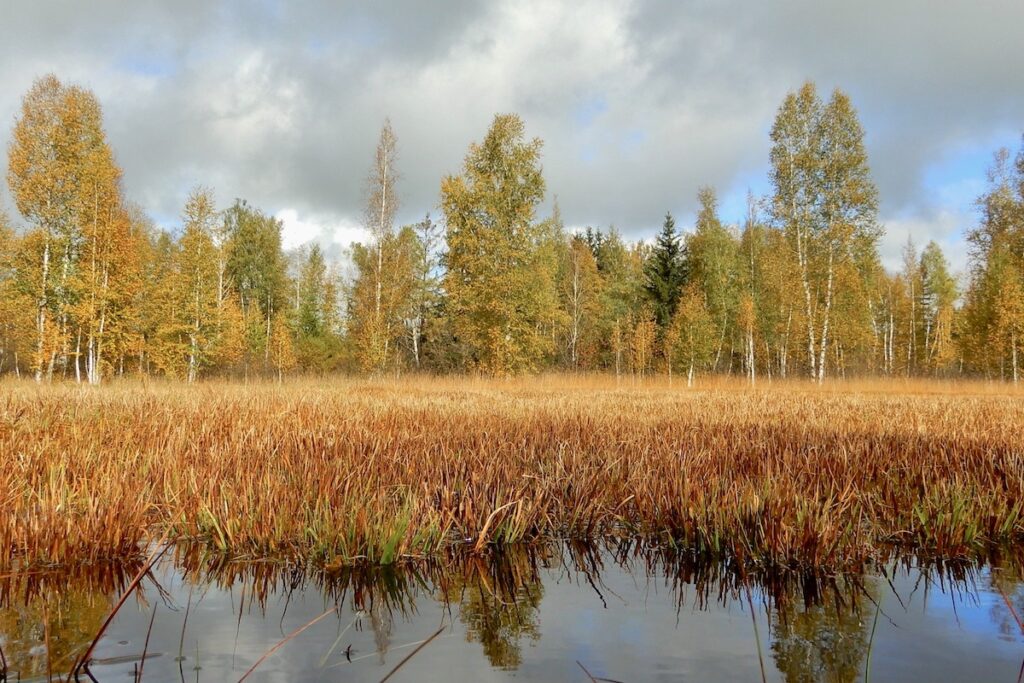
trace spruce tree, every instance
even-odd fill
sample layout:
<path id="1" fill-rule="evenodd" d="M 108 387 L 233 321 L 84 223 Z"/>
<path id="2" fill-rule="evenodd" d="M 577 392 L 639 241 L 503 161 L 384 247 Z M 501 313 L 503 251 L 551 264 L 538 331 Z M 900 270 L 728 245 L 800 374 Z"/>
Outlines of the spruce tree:
<path id="1" fill-rule="evenodd" d="M 652 253 L 645 265 L 645 281 L 644 288 L 652 305 L 654 316 L 660 335 L 667 328 L 674 314 L 679 299 L 681 287 L 685 279 L 685 265 L 683 248 L 671 213 L 666 213 L 665 219 Z"/>

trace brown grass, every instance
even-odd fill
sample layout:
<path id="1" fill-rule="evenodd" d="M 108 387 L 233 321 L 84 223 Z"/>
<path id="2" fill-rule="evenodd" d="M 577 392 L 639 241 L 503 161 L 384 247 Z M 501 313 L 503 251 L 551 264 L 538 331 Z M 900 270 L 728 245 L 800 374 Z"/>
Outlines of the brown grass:
<path id="1" fill-rule="evenodd" d="M 192 540 L 236 557 L 279 556 L 331 565 L 422 558 L 459 544 L 469 549 L 554 537 L 634 536 L 762 566 L 849 567 L 889 553 L 895 545 L 947 557 L 971 556 L 1024 537 L 1024 395 L 1004 385 L 926 382 L 856 382 L 825 385 L 710 382 L 692 391 L 663 380 L 640 382 L 604 377 L 549 376 L 511 381 L 466 379 L 330 380 L 244 386 L 233 384 L 124 384 L 100 388 L 0 383 L 0 548 L 0 570 L 138 556 L 140 542 L 167 534 L 175 540 Z"/>

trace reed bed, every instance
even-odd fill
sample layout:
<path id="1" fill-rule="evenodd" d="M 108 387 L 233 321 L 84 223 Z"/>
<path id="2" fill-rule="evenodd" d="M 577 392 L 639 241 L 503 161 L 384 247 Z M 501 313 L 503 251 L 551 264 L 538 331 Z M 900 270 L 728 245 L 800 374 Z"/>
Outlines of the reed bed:
<path id="1" fill-rule="evenodd" d="M 496 545 L 556 538 L 629 537 L 760 567 L 850 569 L 905 548 L 939 557 L 969 557 L 1024 540 L 1024 395 L 1002 385 L 926 382 L 849 382 L 825 386 L 774 382 L 753 388 L 724 380 L 691 390 L 663 380 L 640 382 L 604 377 L 553 376 L 508 381 L 473 379 L 329 380 L 249 385 L 210 383 L 193 386 L 129 383 L 99 388 L 0 383 L 0 571 L 139 556 L 146 541 L 161 537 L 198 544 L 236 558 L 272 557 L 332 566 L 424 559 L 455 548 L 478 553 Z"/>

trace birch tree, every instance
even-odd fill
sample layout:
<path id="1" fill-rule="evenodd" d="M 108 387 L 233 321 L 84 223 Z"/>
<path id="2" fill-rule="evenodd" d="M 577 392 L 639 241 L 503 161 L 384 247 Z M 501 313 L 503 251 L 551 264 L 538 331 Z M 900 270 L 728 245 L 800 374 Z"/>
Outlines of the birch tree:
<path id="1" fill-rule="evenodd" d="M 367 201 L 364 213 L 364 225 L 372 237 L 369 247 L 371 259 L 370 275 L 373 291 L 372 318 L 363 321 L 363 328 L 367 335 L 359 342 L 369 348 L 363 349 L 363 357 L 373 359 L 373 370 L 380 371 L 387 365 L 394 350 L 395 326 L 400 323 L 386 305 L 384 291 L 392 264 L 388 262 L 387 246 L 394 238 L 394 219 L 398 206 L 396 187 L 398 178 L 396 162 L 397 158 L 397 141 L 389 120 L 386 119 L 381 129 L 372 167 L 367 180 L 368 186 Z"/>
<path id="2" fill-rule="evenodd" d="M 329 369 L 338 353 L 338 324 L 336 292 L 332 285 L 332 277 L 319 244 L 312 244 L 295 279 L 297 298 L 294 320 L 297 362 L 305 368 L 323 371 Z"/>
<path id="3" fill-rule="evenodd" d="M 646 300 L 644 269 L 645 254 L 643 249 L 626 244 L 615 229 L 611 228 L 606 232 L 588 230 L 584 237 L 593 255 L 598 272 L 600 293 L 594 322 L 598 365 L 602 367 L 614 368 L 618 376 L 624 370 L 624 354 L 629 318 L 638 314 L 642 305 Z"/>
<path id="4" fill-rule="evenodd" d="M 281 221 L 252 206 L 244 200 L 237 200 L 223 215 L 223 228 L 214 224 L 208 232 L 213 252 L 216 292 L 219 302 L 224 279 L 236 296 L 245 328 L 244 370 L 247 374 L 252 366 L 272 371 L 269 342 L 275 317 L 285 312 L 287 287 L 281 233 L 283 227 Z M 223 280 L 220 271 L 221 252 L 217 250 L 219 239 L 227 251 Z"/>
<path id="5" fill-rule="evenodd" d="M 681 292 L 679 304 L 672 320 L 667 356 L 670 364 L 686 372 L 688 386 L 692 386 L 697 372 L 708 366 L 714 356 L 716 323 L 706 304 L 704 294 L 696 283 L 690 283 Z"/>
<path id="6" fill-rule="evenodd" d="M 0 373 L 11 372 L 19 376 L 28 357 L 23 351 L 32 347 L 34 279 L 22 270 L 25 241 L 16 235 L 5 212 L 0 207 Z"/>
<path id="7" fill-rule="evenodd" d="M 790 368 L 794 331 L 799 325 L 802 296 L 795 271 L 794 260 L 782 233 L 762 223 L 759 216 L 757 203 L 752 196 L 748 196 L 748 212 L 740 238 L 738 253 L 740 289 L 753 305 L 749 318 L 744 317 L 744 322 L 752 325 L 752 332 L 747 325 L 745 344 L 749 372 L 756 373 L 756 358 L 761 357 L 761 368 L 769 379 L 774 375 L 785 378 Z M 751 351 L 751 341 L 756 348 Z"/>
<path id="8" fill-rule="evenodd" d="M 718 216 L 716 195 L 711 187 L 703 187 L 698 192 L 699 208 L 694 232 L 688 236 L 686 244 L 688 281 L 694 283 L 703 294 L 709 313 L 715 321 L 715 357 L 713 365 L 714 370 L 718 370 L 727 342 L 731 345 L 738 311 L 740 293 L 738 286 L 740 271 L 737 239 L 722 223 Z M 727 364 L 731 366 L 731 354 L 727 354 Z"/>
<path id="9" fill-rule="evenodd" d="M 213 231 L 217 218 L 212 193 L 200 187 L 189 196 L 183 213 L 184 227 L 179 254 L 179 278 L 178 301 L 181 323 L 187 342 L 185 377 L 188 382 L 194 382 L 198 377 L 202 368 L 210 363 L 218 336 L 217 313 L 219 290 L 216 250 L 213 238 Z"/>
<path id="10" fill-rule="evenodd" d="M 176 242 L 166 233 L 158 235 L 151 246 L 155 261 L 144 271 L 142 282 L 148 293 L 145 308 L 140 315 L 141 332 L 146 338 L 146 347 L 139 366 L 145 370 L 150 364 L 166 375 L 194 382 L 208 369 L 234 360 L 242 353 L 242 316 L 234 298 L 230 293 L 223 302 L 219 293 L 217 248 L 213 236 L 219 221 L 211 190 L 199 187 L 191 192 L 183 209 L 181 237 Z"/>
<path id="11" fill-rule="evenodd" d="M 658 330 L 655 315 L 650 305 L 645 305 L 634 318 L 630 317 L 631 326 L 628 344 L 630 356 L 630 367 L 633 374 L 643 377 L 653 366 L 656 347 Z"/>
<path id="12" fill-rule="evenodd" d="M 497 115 L 482 142 L 471 144 L 460 175 L 446 177 L 441 184 L 442 206 L 446 218 L 447 266 L 444 281 L 452 327 L 468 351 L 470 367 L 490 374 L 505 375 L 535 369 L 551 346 L 551 339 L 544 333 L 543 324 L 552 317 L 547 305 L 555 299 L 544 287 L 553 284 L 552 274 L 544 271 L 549 265 L 540 247 L 545 233 L 535 220 L 537 206 L 543 198 L 545 186 L 539 163 L 542 143 L 539 139 L 524 141 L 525 125 L 517 115 Z"/>
<path id="13" fill-rule="evenodd" d="M 989 187 L 977 202 L 981 219 L 978 226 L 967 234 L 971 247 L 971 280 L 965 297 L 963 334 L 959 344 L 973 369 L 1019 381 L 1024 334 L 1024 313 L 1021 298 L 1024 294 L 1024 144 L 1015 164 L 1011 164 L 1009 151 L 1003 148 L 997 152 L 988 174 Z"/>
<path id="14" fill-rule="evenodd" d="M 363 372 L 379 373 L 389 369 L 398 369 L 403 361 L 399 351 L 405 332 L 404 322 L 413 314 L 414 296 L 417 284 L 417 267 L 421 262 L 421 246 L 413 227 L 407 226 L 398 232 L 385 235 L 379 243 L 367 245 L 357 243 L 352 245 L 352 261 L 356 272 L 348 294 L 350 341 L 355 345 L 354 352 L 358 365 Z M 388 276 L 382 280 L 378 276 L 380 263 L 387 264 Z"/>
<path id="15" fill-rule="evenodd" d="M 424 359 L 424 347 L 430 337 L 430 328 L 437 315 L 437 311 L 442 295 L 440 288 L 440 270 L 442 236 L 439 225 L 435 223 L 428 212 L 423 220 L 413 226 L 418 243 L 414 267 L 414 283 L 410 311 L 407 323 L 411 353 L 415 367 L 420 369 Z"/>
<path id="16" fill-rule="evenodd" d="M 922 289 L 922 304 L 924 323 L 924 362 L 931 373 L 941 373 L 947 371 L 955 357 L 955 350 L 953 336 L 956 312 L 955 307 L 959 295 L 956 279 L 950 274 L 948 263 L 939 245 L 932 240 L 921 253 L 920 266 Z"/>
<path id="17" fill-rule="evenodd" d="M 32 242 L 38 249 L 34 300 L 35 322 L 35 348 L 31 364 L 37 381 L 51 377 L 58 362 L 67 368 L 70 353 L 70 330 L 72 326 L 72 308 L 78 300 L 76 277 L 84 231 L 82 210 L 87 204 L 89 172 L 98 170 L 89 164 L 106 147 L 99 104 L 91 93 L 79 87 L 65 85 L 51 74 L 37 80 L 23 98 L 21 110 L 16 120 L 8 153 L 8 183 L 17 208 L 38 236 Z"/>
<path id="18" fill-rule="evenodd" d="M 293 370 L 298 364 L 293 343 L 291 330 L 289 330 L 283 315 L 278 315 L 273 319 L 268 339 L 269 357 L 271 365 L 276 373 L 278 382 L 282 382 L 284 373 Z"/>
<path id="19" fill-rule="evenodd" d="M 788 95 L 781 106 L 772 130 L 771 177 L 774 190 L 771 205 L 772 217 L 785 234 L 797 264 L 798 277 L 804 300 L 803 312 L 808 373 L 819 382 L 824 382 L 834 324 L 833 309 L 836 298 L 837 272 L 845 262 L 861 267 L 876 248 L 880 230 L 877 220 L 877 190 L 872 182 L 863 143 L 863 132 L 849 98 L 843 92 L 835 91 L 827 105 L 823 105 L 813 84 L 807 83 L 798 92 Z"/>
<path id="20" fill-rule="evenodd" d="M 903 250 L 903 267 L 900 280 L 905 289 L 905 296 L 901 298 L 905 303 L 905 309 L 902 316 L 903 322 L 903 328 L 901 336 L 903 340 L 905 374 L 909 376 L 915 373 L 919 358 L 919 331 L 922 326 L 921 308 L 919 302 L 922 296 L 922 281 L 917 251 L 912 239 L 909 239 Z"/>
<path id="21" fill-rule="evenodd" d="M 561 280 L 561 294 L 566 317 L 566 343 L 568 366 L 575 370 L 584 362 L 592 360 L 596 353 L 597 317 L 599 313 L 602 284 L 596 261 L 590 248 L 582 238 L 574 236 L 569 239 L 565 252 Z"/>
<path id="22" fill-rule="evenodd" d="M 140 241 L 144 238 L 140 221 L 124 203 L 120 193 L 120 171 L 114 163 L 109 148 L 103 145 L 93 150 L 83 188 L 82 199 L 84 205 L 79 212 L 83 226 L 83 237 L 77 274 L 77 286 L 80 296 L 75 312 L 77 327 L 74 358 L 76 378 L 80 378 L 79 362 L 84 352 L 86 377 L 90 384 L 99 384 L 113 358 L 121 357 L 134 332 L 132 320 L 137 302 L 136 296 L 141 282 Z"/>

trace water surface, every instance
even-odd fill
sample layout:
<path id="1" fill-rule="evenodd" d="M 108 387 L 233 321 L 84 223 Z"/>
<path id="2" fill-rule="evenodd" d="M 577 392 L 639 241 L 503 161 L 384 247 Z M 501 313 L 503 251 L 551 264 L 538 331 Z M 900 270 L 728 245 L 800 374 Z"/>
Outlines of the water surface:
<path id="1" fill-rule="evenodd" d="M 1024 591 L 1015 565 L 929 564 L 904 559 L 864 576 L 807 578 L 793 575 L 746 577 L 720 564 L 705 565 L 632 546 L 592 548 L 563 545 L 407 568 L 311 572 L 270 562 L 219 564 L 192 552 L 164 558 L 120 611 L 96 649 L 90 671 L 97 681 L 131 681 L 141 664 L 143 681 L 236 681 L 275 645 L 285 642 L 257 666 L 248 681 L 379 681 L 410 655 L 391 681 L 581 681 L 598 680 L 783 681 L 861 681 L 869 671 L 870 681 L 1016 681 L 1022 670 L 1024 638 L 1016 616 L 1024 614 Z M 10 666 L 9 680 L 46 680 L 48 672 L 66 674 L 99 627 L 137 567 L 92 568 L 77 575 L 49 572 L 0 580 L 0 643 Z"/>

